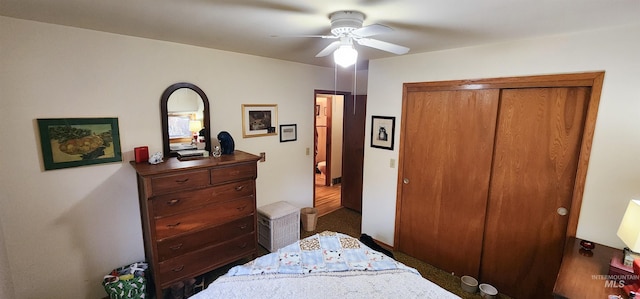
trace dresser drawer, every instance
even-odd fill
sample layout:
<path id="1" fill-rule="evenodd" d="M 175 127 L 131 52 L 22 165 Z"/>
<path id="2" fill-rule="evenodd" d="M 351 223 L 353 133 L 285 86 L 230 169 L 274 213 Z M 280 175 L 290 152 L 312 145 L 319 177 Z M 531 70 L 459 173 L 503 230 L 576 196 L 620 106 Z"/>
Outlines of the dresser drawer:
<path id="1" fill-rule="evenodd" d="M 175 214 L 209 204 L 228 201 L 238 198 L 252 196 L 255 194 L 254 185 L 254 181 L 249 180 L 227 184 L 199 190 L 168 194 L 155 197 L 151 200 L 154 208 L 155 217 L 162 217 Z"/>
<path id="2" fill-rule="evenodd" d="M 254 231 L 254 216 L 247 216 L 247 217 L 214 227 L 185 235 L 166 239 L 162 241 L 158 242 L 158 257 L 159 261 L 164 261 L 169 259 L 198 249 L 217 244 Z"/>
<path id="3" fill-rule="evenodd" d="M 188 213 L 183 213 L 156 219 L 155 224 L 157 241 L 160 241 L 166 238 L 189 232 L 206 228 L 206 227 L 219 225 L 230 221 L 236 219 L 255 214 L 255 201 L 253 196 L 216 204 L 208 205 L 199 209 L 193 210 Z"/>
<path id="4" fill-rule="evenodd" d="M 208 186 L 210 183 L 208 170 L 201 170 L 197 171 L 183 172 L 177 174 L 162 176 L 152 177 L 151 180 L 152 195 L 157 195 L 172 192 L 189 189 L 199 188 Z"/>
<path id="5" fill-rule="evenodd" d="M 163 262 L 158 263 L 158 270 L 159 283 L 163 289 L 176 281 L 195 276 L 194 273 L 202 273 L 241 258 L 256 250 L 255 234 L 251 233 L 224 243 L 214 246 L 208 247 L 198 251 L 189 253 Z"/>
<path id="6" fill-rule="evenodd" d="M 256 163 L 251 163 L 249 164 L 243 164 L 225 167 L 215 168 L 211 170 L 211 184 L 217 184 L 232 181 L 243 179 L 253 179 L 257 176 Z"/>

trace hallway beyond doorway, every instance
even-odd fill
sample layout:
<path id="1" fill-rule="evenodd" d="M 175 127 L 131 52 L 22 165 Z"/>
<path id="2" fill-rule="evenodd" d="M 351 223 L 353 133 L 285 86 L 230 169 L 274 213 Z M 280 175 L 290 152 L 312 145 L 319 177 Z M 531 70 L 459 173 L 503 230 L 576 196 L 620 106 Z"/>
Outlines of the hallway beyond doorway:
<path id="1" fill-rule="evenodd" d="M 322 216 L 337 210 L 341 208 L 341 184 L 335 184 L 332 186 L 324 186 L 325 179 L 325 175 L 316 173 L 315 176 L 315 206 L 318 210 L 318 215 Z"/>

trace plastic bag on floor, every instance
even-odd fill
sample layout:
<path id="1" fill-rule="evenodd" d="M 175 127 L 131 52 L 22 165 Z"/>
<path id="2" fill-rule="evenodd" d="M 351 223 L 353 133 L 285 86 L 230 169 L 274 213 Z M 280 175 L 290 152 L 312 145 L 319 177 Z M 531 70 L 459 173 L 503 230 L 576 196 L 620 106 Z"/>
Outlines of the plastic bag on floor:
<path id="1" fill-rule="evenodd" d="M 143 262 L 138 262 L 115 269 L 109 274 L 104 276 L 102 284 L 110 299 L 141 299 L 148 298 L 146 295 L 146 284 L 145 271 L 148 267 L 147 263 Z"/>

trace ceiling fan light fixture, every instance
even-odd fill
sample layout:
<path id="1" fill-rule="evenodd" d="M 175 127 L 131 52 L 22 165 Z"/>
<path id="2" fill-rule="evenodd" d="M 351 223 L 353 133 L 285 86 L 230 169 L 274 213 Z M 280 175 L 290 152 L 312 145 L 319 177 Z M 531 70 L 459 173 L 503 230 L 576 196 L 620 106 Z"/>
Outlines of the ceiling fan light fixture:
<path id="1" fill-rule="evenodd" d="M 358 53 L 352 45 L 341 45 L 333 54 L 335 63 L 343 67 L 348 67 L 354 64 L 357 59 Z"/>

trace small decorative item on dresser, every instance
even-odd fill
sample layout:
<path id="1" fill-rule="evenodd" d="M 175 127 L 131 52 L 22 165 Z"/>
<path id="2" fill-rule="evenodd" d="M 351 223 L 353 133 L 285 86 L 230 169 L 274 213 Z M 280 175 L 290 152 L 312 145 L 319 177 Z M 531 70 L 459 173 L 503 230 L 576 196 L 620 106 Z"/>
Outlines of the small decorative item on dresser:
<path id="1" fill-rule="evenodd" d="M 158 164 L 163 162 L 162 152 L 157 152 L 150 157 L 149 156 L 148 163 L 151 164 Z"/>
<path id="2" fill-rule="evenodd" d="M 595 247 L 595 243 L 587 240 L 581 240 L 579 244 L 580 246 L 579 250 L 578 251 L 580 255 L 584 256 L 589 257 L 593 256 L 593 251 L 592 251 Z"/>
<path id="3" fill-rule="evenodd" d="M 136 163 L 148 162 L 149 156 L 148 147 L 146 146 L 141 146 L 139 147 L 134 148 L 134 152 L 135 158 Z"/>
<path id="4" fill-rule="evenodd" d="M 588 251 L 593 250 L 595 248 L 595 244 L 593 242 L 586 240 L 582 240 L 580 243 L 581 248 Z"/>
<path id="5" fill-rule="evenodd" d="M 220 146 L 221 145 L 214 145 L 212 154 L 213 156 L 213 157 L 217 158 L 221 156 L 222 152 Z"/>
<path id="6" fill-rule="evenodd" d="M 231 135 L 226 131 L 221 131 L 217 136 L 218 139 L 220 144 L 221 150 L 221 154 L 225 155 L 229 155 L 233 153 L 235 149 L 235 144 L 233 139 Z"/>
<path id="7" fill-rule="evenodd" d="M 200 159 L 206 158 L 209 156 L 209 152 L 205 150 L 184 150 L 182 151 L 177 151 L 178 159 L 179 160 L 183 161 L 187 160 Z"/>

